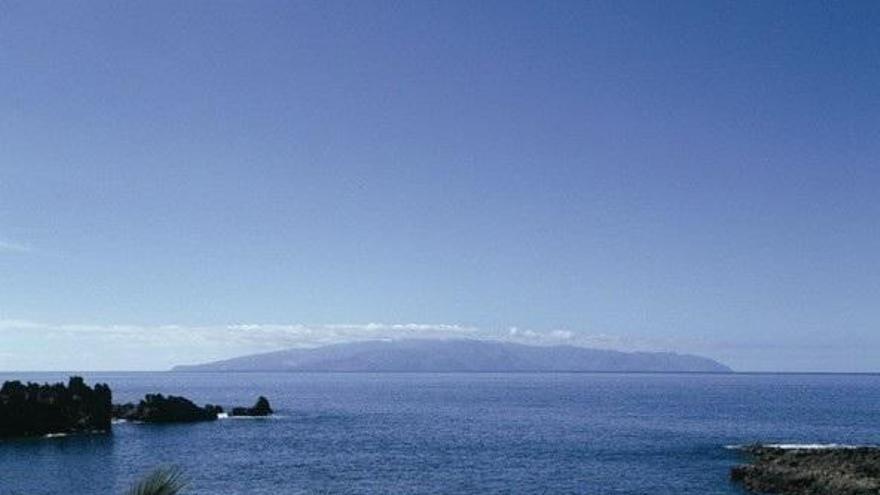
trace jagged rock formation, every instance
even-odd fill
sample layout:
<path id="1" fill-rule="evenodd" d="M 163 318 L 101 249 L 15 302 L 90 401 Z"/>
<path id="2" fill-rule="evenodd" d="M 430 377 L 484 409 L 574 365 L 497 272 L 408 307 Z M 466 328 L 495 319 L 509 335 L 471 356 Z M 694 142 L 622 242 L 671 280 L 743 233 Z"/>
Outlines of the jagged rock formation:
<path id="1" fill-rule="evenodd" d="M 731 479 L 742 484 L 745 488 L 753 492 L 792 495 L 875 495 L 880 493 L 880 448 L 868 447 L 852 448 L 804 449 L 788 449 L 760 446 L 752 446 L 744 450 L 753 457 L 751 464 L 734 467 L 731 472 Z"/>
<path id="2" fill-rule="evenodd" d="M 67 387 L 62 383 L 41 385 L 36 383 L 23 384 L 19 381 L 6 381 L 0 389 L 0 438 L 18 437 L 81 432 L 109 432 L 111 427 L 112 392 L 106 384 L 96 384 L 94 389 L 86 385 L 81 377 L 70 377 Z"/>
<path id="3" fill-rule="evenodd" d="M 237 407 L 233 408 L 230 415 L 233 416 L 267 416 L 273 414 L 273 411 L 268 400 L 264 396 L 260 396 L 254 406 L 249 408 L 243 407 Z"/>
<path id="4" fill-rule="evenodd" d="M 213 421 L 224 411 L 222 407 L 209 404 L 202 407 L 183 397 L 158 394 L 148 394 L 137 405 L 130 403 L 119 405 L 112 404 L 112 392 L 106 384 L 96 384 L 94 389 L 86 385 L 81 377 L 73 376 L 65 387 L 64 383 L 51 384 L 23 383 L 19 381 L 6 381 L 0 389 L 0 438 L 38 436 L 84 432 L 111 432 L 111 418 L 151 423 L 163 423 Z M 267 398 L 260 396 L 253 407 L 234 407 L 231 416 L 266 416 L 273 413 Z"/>
<path id="5" fill-rule="evenodd" d="M 183 397 L 158 394 L 148 394 L 136 405 L 130 403 L 113 406 L 113 418 L 152 423 L 165 423 L 211 421 L 216 420 L 219 413 L 224 412 L 221 407 L 209 404 L 203 407 L 199 407 L 191 401 Z"/>

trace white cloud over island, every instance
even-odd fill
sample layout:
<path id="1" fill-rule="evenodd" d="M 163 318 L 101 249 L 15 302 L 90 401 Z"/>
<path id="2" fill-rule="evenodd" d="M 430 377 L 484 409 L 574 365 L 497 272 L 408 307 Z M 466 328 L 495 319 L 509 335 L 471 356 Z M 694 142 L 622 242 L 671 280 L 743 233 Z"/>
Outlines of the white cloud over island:
<path id="1" fill-rule="evenodd" d="M 220 325 L 191 325 L 169 324 L 154 325 L 55 323 L 16 319 L 0 319 L 0 347 L 4 352 L 0 364 L 0 370 L 43 369 L 51 370 L 102 369 L 165 369 L 177 364 L 186 364 L 296 347 L 309 347 L 365 340 L 417 338 L 467 338 L 500 340 L 539 345 L 566 344 L 620 350 L 672 350 L 667 343 L 560 329 L 545 331 L 518 328 L 486 329 L 468 325 L 444 323 L 336 323 L 332 324 L 278 323 L 236 323 Z"/>
<path id="2" fill-rule="evenodd" d="M 718 359 L 739 369 L 754 369 L 770 354 L 780 353 L 779 345 L 772 342 L 739 342 L 723 340 L 654 338 L 566 329 L 538 330 L 514 326 L 495 328 L 487 328 L 455 323 L 344 323 L 322 324 L 292 323 L 238 323 L 206 325 L 160 324 L 152 325 L 128 324 L 57 323 L 20 319 L 0 319 L 0 371 L 38 371 L 164 370 L 179 364 L 194 364 L 255 353 L 294 348 L 301 348 L 367 340 L 418 338 L 464 338 L 498 340 L 534 345 L 568 345 L 625 351 L 665 351 L 699 354 Z M 787 348 L 787 352 L 803 357 L 805 364 L 822 363 L 821 358 L 831 352 L 851 352 L 847 349 L 811 348 Z"/>

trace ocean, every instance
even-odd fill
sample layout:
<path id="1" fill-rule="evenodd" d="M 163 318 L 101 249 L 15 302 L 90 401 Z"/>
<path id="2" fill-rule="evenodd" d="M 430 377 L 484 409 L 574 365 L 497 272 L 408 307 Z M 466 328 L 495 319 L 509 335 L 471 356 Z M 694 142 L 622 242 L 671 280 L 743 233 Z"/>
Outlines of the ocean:
<path id="1" fill-rule="evenodd" d="M 83 373 L 88 383 L 107 382 L 112 388 L 115 402 L 133 401 L 152 391 L 185 396 L 200 404 L 251 405 L 259 395 L 267 396 L 278 414 L 268 419 L 224 419 L 208 423 L 172 425 L 114 424 L 113 434 L 5 441 L 0 441 L 0 495 L 81 494 L 122 494 L 137 477 L 160 465 L 180 465 L 190 483 L 185 493 L 194 495 L 273 494 L 639 494 L 665 495 L 743 493 L 728 481 L 728 468 L 744 459 L 732 446 L 757 442 L 796 444 L 880 444 L 880 375 L 652 374 L 549 373 L 545 374 L 265 373 Z M 64 373 L 0 373 L 0 380 L 67 381 Z"/>

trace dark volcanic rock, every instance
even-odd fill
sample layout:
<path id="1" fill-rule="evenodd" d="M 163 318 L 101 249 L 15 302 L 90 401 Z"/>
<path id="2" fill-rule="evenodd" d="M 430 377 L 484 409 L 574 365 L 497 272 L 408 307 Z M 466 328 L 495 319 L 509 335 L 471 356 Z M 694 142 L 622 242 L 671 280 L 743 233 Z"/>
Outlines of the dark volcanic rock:
<path id="1" fill-rule="evenodd" d="M 731 472 L 731 479 L 744 485 L 748 490 L 763 493 L 794 495 L 877 495 L 880 491 L 880 448 L 866 447 L 856 448 L 802 449 L 787 449 L 759 446 L 754 446 L 744 449 L 754 458 L 751 464 L 734 467 Z"/>
<path id="2" fill-rule="evenodd" d="M 104 384 L 96 384 L 94 389 L 86 385 L 81 377 L 70 377 L 67 387 L 62 383 L 41 385 L 34 383 L 23 384 L 18 381 L 6 381 L 0 389 L 0 438 L 28 436 L 41 436 L 49 434 L 87 432 L 109 432 L 111 427 L 111 416 L 112 394 L 108 386 Z"/>
<path id="3" fill-rule="evenodd" d="M 260 396 L 254 406 L 250 408 L 242 407 L 236 407 L 232 409 L 231 416 L 267 416 L 273 414 L 273 410 L 270 406 L 269 401 L 264 396 Z"/>
<path id="4" fill-rule="evenodd" d="M 122 419 L 152 423 L 164 423 L 210 421 L 216 420 L 219 413 L 223 411 L 221 407 L 208 404 L 204 407 L 200 407 L 184 397 L 172 396 L 164 396 L 160 394 L 148 394 L 136 405 L 131 403 L 113 406 L 113 417 Z"/>

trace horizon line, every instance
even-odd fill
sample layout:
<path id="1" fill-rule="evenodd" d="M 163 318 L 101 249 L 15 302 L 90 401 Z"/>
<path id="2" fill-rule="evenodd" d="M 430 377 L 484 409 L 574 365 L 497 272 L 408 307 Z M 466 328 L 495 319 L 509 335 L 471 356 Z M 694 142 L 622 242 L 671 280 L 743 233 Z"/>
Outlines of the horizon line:
<path id="1" fill-rule="evenodd" d="M 0 374 L 29 373 L 52 374 L 105 373 L 140 373 L 223 374 L 248 373 L 305 374 L 599 374 L 608 375 L 612 374 L 635 375 L 790 375 L 842 375 L 865 376 L 880 376 L 880 371 L 708 371 L 603 371 L 599 370 L 583 371 L 544 371 L 540 370 L 530 371 L 361 371 L 295 370 L 178 370 L 171 369 L 142 370 L 0 370 Z"/>

